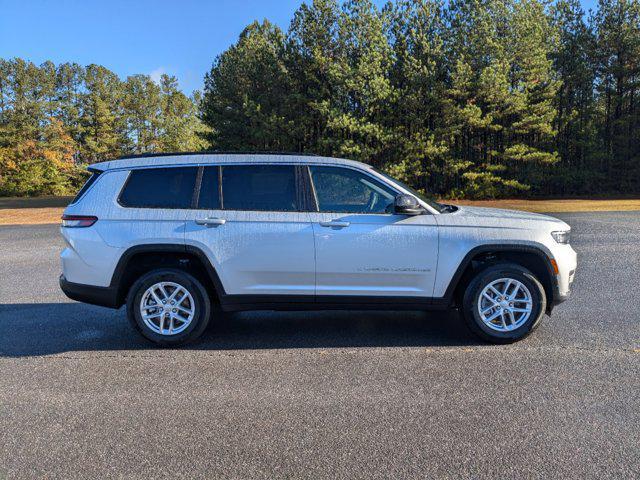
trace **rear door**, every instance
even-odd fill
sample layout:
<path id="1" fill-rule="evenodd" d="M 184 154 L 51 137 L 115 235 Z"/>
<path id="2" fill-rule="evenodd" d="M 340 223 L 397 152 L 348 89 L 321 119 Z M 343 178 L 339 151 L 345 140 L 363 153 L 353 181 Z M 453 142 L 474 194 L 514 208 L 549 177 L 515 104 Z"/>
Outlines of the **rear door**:
<path id="1" fill-rule="evenodd" d="M 259 164 L 239 165 L 208 166 L 201 169 L 200 187 L 195 209 L 189 212 L 185 235 L 187 244 L 198 247 L 205 251 L 217 271 L 226 293 L 230 295 L 248 295 L 264 297 L 263 301 L 273 301 L 273 295 L 303 295 L 312 298 L 315 288 L 315 271 L 313 230 L 306 212 L 305 199 L 300 189 L 300 167 L 292 165 Z M 251 298 L 250 302 L 260 302 L 262 298 Z"/>
<path id="2" fill-rule="evenodd" d="M 318 211 L 310 213 L 316 243 L 316 291 L 318 301 L 322 301 L 322 296 L 428 297 L 432 297 L 438 251 L 438 238 L 437 225 L 432 214 L 413 216 L 393 214 L 393 202 L 398 192 L 386 184 L 366 172 L 348 167 L 336 166 L 312 166 L 308 170 Z"/>

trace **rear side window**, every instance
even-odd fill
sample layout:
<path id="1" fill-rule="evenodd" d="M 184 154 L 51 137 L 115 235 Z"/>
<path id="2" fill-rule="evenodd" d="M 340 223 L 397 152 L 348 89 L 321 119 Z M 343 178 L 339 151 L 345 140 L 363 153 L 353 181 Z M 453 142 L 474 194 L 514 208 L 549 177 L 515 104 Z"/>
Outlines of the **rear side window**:
<path id="1" fill-rule="evenodd" d="M 222 166 L 222 191 L 223 209 L 229 210 L 276 211 L 300 211 L 300 205 L 296 191 L 296 182 L 295 167 L 291 165 L 237 165 L 237 166 Z"/>
<path id="2" fill-rule="evenodd" d="M 126 207 L 139 208 L 162 208 L 185 209 L 191 208 L 198 167 L 177 167 L 175 168 L 156 168 L 132 170 L 119 199 L 120 204 Z"/>
<path id="3" fill-rule="evenodd" d="M 82 187 L 74 198 L 71 203 L 76 203 L 96 181 L 100 175 L 102 173 L 100 172 L 92 172 L 92 174 Z"/>

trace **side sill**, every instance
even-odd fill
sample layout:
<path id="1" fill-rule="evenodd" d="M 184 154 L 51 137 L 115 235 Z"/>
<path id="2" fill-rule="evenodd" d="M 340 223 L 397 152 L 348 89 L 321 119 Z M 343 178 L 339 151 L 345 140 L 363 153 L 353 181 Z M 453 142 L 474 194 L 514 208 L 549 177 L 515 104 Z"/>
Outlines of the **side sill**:
<path id="1" fill-rule="evenodd" d="M 224 311 L 229 312 L 259 310 L 286 311 L 340 310 L 443 310 L 449 306 L 444 299 L 434 299 L 426 297 L 387 297 L 365 296 L 332 296 L 324 295 L 320 296 L 308 295 L 293 296 L 285 295 L 226 295 L 221 298 L 221 306 Z"/>
<path id="2" fill-rule="evenodd" d="M 399 310 L 448 310 L 449 304 L 445 298 L 415 297 L 339 296 L 289 295 L 224 295 L 221 299 L 221 306 L 224 312 L 253 311 L 260 310 L 283 311 L 345 310 L 382 310 L 386 311 Z M 118 289 L 114 287 L 102 287 L 68 282 L 62 274 L 59 281 L 62 290 L 68 298 L 85 303 L 117 309 L 123 304 L 118 301 Z"/>
<path id="3" fill-rule="evenodd" d="M 117 300 L 117 289 L 112 287 L 102 287 L 75 283 L 67 281 L 63 274 L 59 279 L 60 288 L 68 298 L 85 303 L 116 309 L 121 306 Z"/>

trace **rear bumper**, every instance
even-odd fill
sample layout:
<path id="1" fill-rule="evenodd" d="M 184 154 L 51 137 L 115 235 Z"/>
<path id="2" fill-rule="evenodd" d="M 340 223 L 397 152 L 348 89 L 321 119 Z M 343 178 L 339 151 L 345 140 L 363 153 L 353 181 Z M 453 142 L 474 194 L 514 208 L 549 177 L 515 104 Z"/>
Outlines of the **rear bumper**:
<path id="1" fill-rule="evenodd" d="M 67 297 L 73 300 L 82 302 L 116 309 L 120 307 L 118 300 L 117 289 L 110 287 L 101 287 L 97 286 L 74 283 L 67 281 L 63 274 L 59 279 L 60 287 Z"/>

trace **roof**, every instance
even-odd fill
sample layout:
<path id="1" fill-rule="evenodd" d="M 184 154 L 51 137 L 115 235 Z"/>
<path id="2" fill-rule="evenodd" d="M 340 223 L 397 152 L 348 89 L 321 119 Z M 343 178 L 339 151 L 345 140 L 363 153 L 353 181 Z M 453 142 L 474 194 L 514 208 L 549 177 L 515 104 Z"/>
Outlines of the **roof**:
<path id="1" fill-rule="evenodd" d="M 197 165 L 235 163 L 239 162 L 260 164 L 283 163 L 300 164 L 298 163 L 336 165 L 347 165 L 363 167 L 370 167 L 363 163 L 351 160 L 305 154 L 275 153 L 204 153 L 171 153 L 149 154 L 125 157 L 117 159 L 93 164 L 89 169 L 103 171 L 117 169 L 125 169 L 156 166 Z"/>

